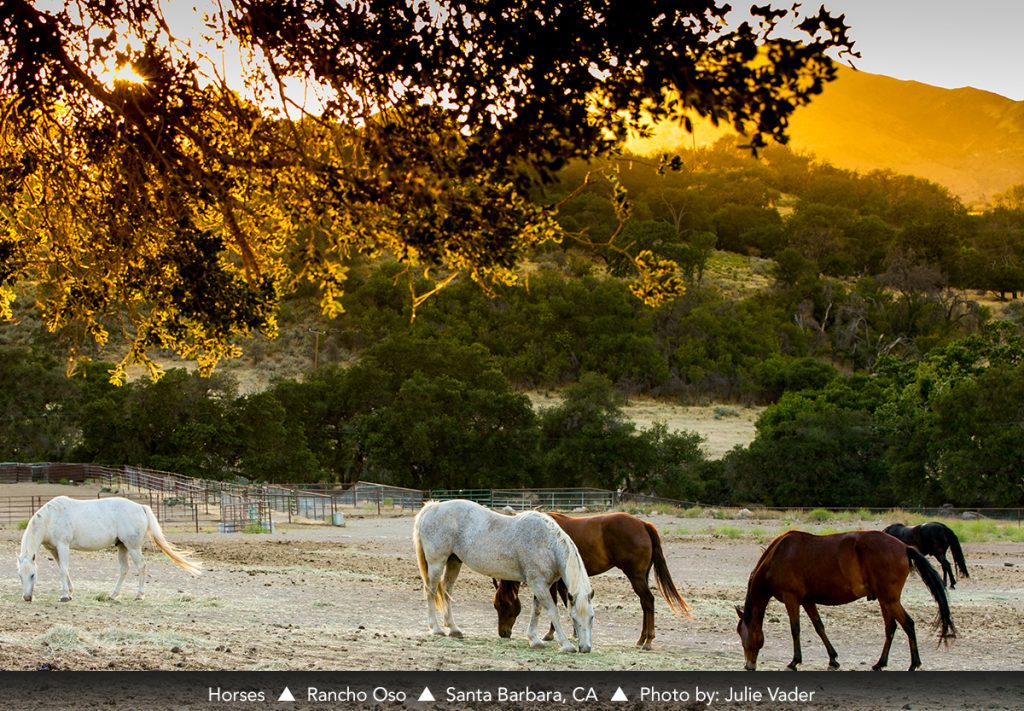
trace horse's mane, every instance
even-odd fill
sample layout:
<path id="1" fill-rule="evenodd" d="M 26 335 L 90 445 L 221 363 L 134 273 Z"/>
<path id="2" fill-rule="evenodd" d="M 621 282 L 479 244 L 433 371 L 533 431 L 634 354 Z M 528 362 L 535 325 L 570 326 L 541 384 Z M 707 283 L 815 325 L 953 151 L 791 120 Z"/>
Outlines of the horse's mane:
<path id="1" fill-rule="evenodd" d="M 542 515 L 545 524 L 551 529 L 556 538 L 560 558 L 563 562 L 563 580 L 569 593 L 572 597 L 575 605 L 584 600 L 589 600 L 592 589 L 589 577 L 576 545 L 565 531 L 550 516 Z"/>
<path id="2" fill-rule="evenodd" d="M 775 538 L 764 549 L 756 565 L 750 574 L 743 609 L 744 615 L 744 619 L 749 622 L 749 617 L 752 613 L 754 592 L 759 582 L 763 579 L 767 567 L 770 563 L 776 550 L 781 542 L 790 531 L 786 531 Z"/>
<path id="3" fill-rule="evenodd" d="M 30 518 L 23 534 L 20 547 L 19 557 L 24 556 L 29 553 L 34 553 L 41 546 L 41 538 L 40 529 L 42 521 L 48 511 L 48 506 L 50 502 L 48 501 L 39 508 Z"/>

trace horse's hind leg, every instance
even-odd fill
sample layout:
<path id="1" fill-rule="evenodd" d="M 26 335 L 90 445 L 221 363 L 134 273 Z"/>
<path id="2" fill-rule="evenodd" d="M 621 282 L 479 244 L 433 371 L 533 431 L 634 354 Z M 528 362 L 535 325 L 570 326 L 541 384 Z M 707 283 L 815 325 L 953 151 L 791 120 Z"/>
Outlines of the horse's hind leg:
<path id="1" fill-rule="evenodd" d="M 454 622 L 452 610 L 451 600 L 454 587 L 462 566 L 461 560 L 452 554 L 449 558 L 446 564 L 442 582 L 446 602 L 445 611 L 445 626 L 448 626 L 450 637 L 462 637 L 463 634 L 460 628 Z"/>
<path id="2" fill-rule="evenodd" d="M 638 575 L 630 577 L 631 584 L 641 603 L 643 617 L 641 635 L 636 645 L 645 650 L 650 650 L 655 636 L 655 627 L 654 618 L 655 598 L 649 586 L 646 570 L 642 577 Z"/>
<path id="3" fill-rule="evenodd" d="M 144 599 L 146 571 L 147 567 L 140 548 L 129 548 L 127 551 L 131 558 L 135 566 L 138 573 L 138 589 L 136 599 L 140 600 Z"/>
<path id="4" fill-rule="evenodd" d="M 837 652 L 830 642 L 826 634 L 818 611 L 815 604 L 811 603 L 805 603 L 803 607 L 812 623 L 813 627 L 826 648 L 829 658 L 829 667 L 836 670 L 840 665 L 837 660 Z"/>
<path id="5" fill-rule="evenodd" d="M 887 666 L 889 653 L 898 622 L 908 636 L 911 657 L 911 664 L 908 671 L 915 671 L 921 664 L 917 643 L 914 623 L 911 617 L 907 614 L 900 601 L 896 600 L 895 602 L 886 603 L 879 601 L 885 627 L 885 641 L 881 655 L 877 663 L 871 669 L 878 671 Z"/>
<path id="6" fill-rule="evenodd" d="M 122 543 L 118 543 L 117 548 L 118 560 L 120 569 L 119 576 L 113 590 L 110 595 L 110 599 L 115 599 L 119 596 L 122 585 L 128 570 L 128 557 L 126 548 Z"/>
<path id="7" fill-rule="evenodd" d="M 921 666 L 921 661 L 916 638 L 915 625 L 913 620 L 903 607 L 901 602 L 897 601 L 894 606 L 893 614 L 895 620 L 903 629 L 907 635 L 911 656 L 911 663 L 908 671 L 913 671 Z"/>
<path id="8" fill-rule="evenodd" d="M 428 563 L 424 591 L 429 625 L 434 635 L 445 635 L 445 631 L 438 622 L 438 592 L 443 600 L 444 594 L 443 589 L 439 591 L 445 567 L 434 563 Z"/>

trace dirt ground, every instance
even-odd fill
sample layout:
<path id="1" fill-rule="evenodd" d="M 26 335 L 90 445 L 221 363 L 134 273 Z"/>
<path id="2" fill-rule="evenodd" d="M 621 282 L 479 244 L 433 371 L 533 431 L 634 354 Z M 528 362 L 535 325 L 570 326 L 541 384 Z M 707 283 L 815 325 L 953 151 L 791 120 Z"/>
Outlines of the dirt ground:
<path id="1" fill-rule="evenodd" d="M 658 635 L 653 652 L 635 648 L 640 626 L 640 603 L 618 570 L 594 578 L 596 618 L 591 655 L 560 653 L 552 642 L 544 650 L 530 650 L 525 636 L 528 603 L 509 641 L 497 638 L 490 580 L 464 569 L 457 588 L 454 611 L 466 637 L 455 639 L 430 635 L 411 543 L 412 516 L 374 517 L 347 516 L 345 527 L 305 526 L 282 527 L 273 534 L 168 533 L 172 541 L 194 550 L 207 572 L 194 580 L 150 546 L 146 551 L 149 568 L 146 599 L 134 600 L 135 576 L 130 571 L 121 600 L 107 600 L 118 570 L 114 552 L 73 552 L 71 567 L 76 599 L 60 604 L 58 568 L 42 551 L 35 601 L 23 603 L 15 563 L 21 532 L 11 525 L 0 531 L 0 557 L 9 564 L 0 581 L 0 670 L 514 670 L 731 671 L 743 668 L 734 605 L 742 603 L 748 576 L 765 541 L 784 527 L 779 521 L 691 519 L 653 513 L 645 516 L 664 532 L 666 556 L 676 584 L 693 608 L 693 620 L 674 619 L 661 599 L 656 602 Z M 959 637 L 949 648 L 937 648 L 930 624 L 937 608 L 918 577 L 911 576 L 904 591 L 904 604 L 916 621 L 925 670 L 1024 670 L 1024 649 L 1019 642 L 1024 623 L 1024 544 L 992 543 L 965 545 L 971 576 L 949 593 Z M 824 621 L 845 670 L 867 670 L 879 655 L 884 632 L 876 604 L 862 600 L 846 606 L 822 609 Z M 776 602 L 769 607 L 760 669 L 782 670 L 793 650 L 784 609 Z M 803 620 L 804 669 L 825 670 L 828 659 L 807 620 Z M 905 636 L 899 632 L 893 645 L 889 668 L 905 669 L 910 661 Z M 727 537 L 710 532 L 725 523 L 731 530 Z M 881 528 L 887 521 L 868 521 L 864 527 Z"/>

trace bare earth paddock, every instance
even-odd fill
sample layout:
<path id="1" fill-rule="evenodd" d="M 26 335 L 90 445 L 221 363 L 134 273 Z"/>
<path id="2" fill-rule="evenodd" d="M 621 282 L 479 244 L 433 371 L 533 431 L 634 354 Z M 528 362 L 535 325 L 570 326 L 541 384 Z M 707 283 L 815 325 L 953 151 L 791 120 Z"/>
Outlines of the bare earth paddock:
<path id="1" fill-rule="evenodd" d="M 735 630 L 735 605 L 742 603 L 747 578 L 765 539 L 778 531 L 778 522 L 736 521 L 727 524 L 759 534 L 725 538 L 697 532 L 723 522 L 653 514 L 647 517 L 665 534 L 665 552 L 676 584 L 693 608 L 694 620 L 677 620 L 659 599 L 655 651 L 643 652 L 634 647 L 640 626 L 640 605 L 624 577 L 616 571 L 596 577 L 594 651 L 587 655 L 560 653 L 553 644 L 542 650 L 530 650 L 525 637 L 527 605 L 509 641 L 497 638 L 490 580 L 464 569 L 456 591 L 455 616 L 467 636 L 461 640 L 429 635 L 411 541 L 412 517 L 348 517 L 346 527 L 292 526 L 268 535 L 168 532 L 172 541 L 194 550 L 207 568 L 203 577 L 192 579 L 149 545 L 144 552 L 150 565 L 146 600 L 135 601 L 131 571 L 121 600 L 106 599 L 118 571 L 114 552 L 73 552 L 72 571 L 76 594 L 72 603 L 58 603 L 59 581 L 56 566 L 42 550 L 35 601 L 23 603 L 14 563 L 21 532 L 11 525 L 0 531 L 0 550 L 9 567 L 0 580 L 0 670 L 119 670 L 605 670 L 735 671 L 742 668 L 742 653 Z M 937 647 L 931 625 L 936 606 L 916 575 L 908 579 L 903 602 L 916 621 L 925 670 L 1024 670 L 1024 545 L 1015 542 L 965 545 L 971 576 L 949 594 L 959 637 L 948 649 Z M 884 633 L 876 604 L 862 600 L 847 606 L 822 609 L 824 621 L 845 670 L 868 670 L 879 654 Z M 792 656 L 788 622 L 780 603 L 769 605 L 760 669 L 781 671 Z M 807 619 L 802 620 L 805 670 L 825 670 L 827 658 Z M 905 636 L 898 631 L 890 659 L 890 669 L 905 669 L 910 661 Z M 864 524 L 881 529 L 885 521 Z"/>

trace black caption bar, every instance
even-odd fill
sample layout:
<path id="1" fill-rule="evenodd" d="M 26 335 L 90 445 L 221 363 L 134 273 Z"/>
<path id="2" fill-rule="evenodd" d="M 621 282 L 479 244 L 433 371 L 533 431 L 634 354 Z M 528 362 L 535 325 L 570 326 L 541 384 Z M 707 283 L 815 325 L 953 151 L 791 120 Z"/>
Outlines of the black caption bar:
<path id="1" fill-rule="evenodd" d="M 414 709 L 422 711 L 529 708 L 557 709 L 562 708 L 631 711 L 638 709 L 851 709 L 979 709 L 1024 707 L 1024 672 L 758 672 L 680 672 L 220 672 L 2 672 L 0 676 L 4 696 L 26 709 L 79 708 L 170 710 L 274 709 L 287 711 L 341 709 Z"/>

